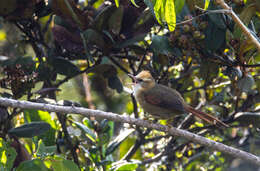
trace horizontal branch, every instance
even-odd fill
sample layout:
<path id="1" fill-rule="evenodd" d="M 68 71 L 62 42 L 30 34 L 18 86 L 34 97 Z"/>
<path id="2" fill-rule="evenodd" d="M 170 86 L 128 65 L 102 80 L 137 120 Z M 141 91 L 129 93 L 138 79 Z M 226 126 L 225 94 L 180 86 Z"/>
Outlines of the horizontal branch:
<path id="1" fill-rule="evenodd" d="M 178 136 L 186 138 L 186 139 L 205 146 L 210 148 L 230 155 L 250 162 L 260 166 L 260 158 L 250 153 L 228 146 L 218 142 L 213 141 L 201 136 L 192 133 L 187 131 L 172 127 L 170 127 L 158 124 L 151 123 L 151 122 L 126 116 L 122 116 L 118 114 L 96 110 L 89 109 L 81 107 L 67 106 L 63 106 L 48 104 L 31 102 L 27 101 L 21 101 L 5 98 L 0 98 L 0 105 L 2 106 L 19 108 L 26 109 L 35 109 L 52 112 L 79 114 L 88 117 L 93 117 L 110 120 L 118 122 L 127 123 L 141 127 L 144 127 L 158 130 L 159 131 L 166 132 L 174 136 Z"/>

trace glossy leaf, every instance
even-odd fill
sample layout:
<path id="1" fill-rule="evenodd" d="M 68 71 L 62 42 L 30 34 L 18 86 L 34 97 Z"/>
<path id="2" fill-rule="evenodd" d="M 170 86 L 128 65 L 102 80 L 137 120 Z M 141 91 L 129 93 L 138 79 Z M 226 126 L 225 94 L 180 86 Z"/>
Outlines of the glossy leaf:
<path id="1" fill-rule="evenodd" d="M 176 26 L 176 16 L 175 9 L 174 0 L 166 0 L 165 9 L 165 19 L 167 23 L 169 30 L 170 31 L 174 31 L 174 30 Z"/>
<path id="2" fill-rule="evenodd" d="M 121 42 L 115 45 L 116 48 L 123 48 L 128 46 L 133 45 L 141 41 L 143 41 L 146 35 L 147 34 L 141 34 L 139 35 L 134 37 L 123 42 Z"/>
<path id="3" fill-rule="evenodd" d="M 119 1 L 121 0 L 114 0 L 117 8 L 118 6 L 119 8 Z"/>
<path id="4" fill-rule="evenodd" d="M 248 25 L 252 19 L 253 15 L 254 17 L 256 12 L 257 12 L 257 8 L 255 4 L 251 4 L 249 5 L 248 5 L 244 8 L 239 17 L 242 22 L 247 26 L 248 26 Z M 235 37 L 236 38 L 240 39 L 244 36 L 241 36 L 242 34 L 241 28 L 236 24 L 234 28 L 234 30 L 233 34 Z"/>
<path id="5" fill-rule="evenodd" d="M 226 35 L 226 30 L 218 27 L 213 23 L 215 22 L 209 21 L 208 23 L 208 27 L 206 28 L 205 35 L 205 41 L 204 39 L 206 49 L 210 51 L 215 51 L 222 47 L 225 43 Z"/>
<path id="6" fill-rule="evenodd" d="M 249 126 L 251 124 L 255 127 L 260 127 L 260 113 L 255 113 L 245 112 L 241 112 L 237 114 L 236 113 L 235 120 L 236 121 L 237 121 L 243 126 Z"/>
<path id="7" fill-rule="evenodd" d="M 123 16 L 124 10 L 123 6 L 121 6 L 117 8 L 110 17 L 108 22 L 109 30 L 116 35 L 118 35 L 120 33 L 121 27 Z"/>
<path id="8" fill-rule="evenodd" d="M 50 125 L 48 123 L 44 122 L 30 122 L 32 123 L 25 124 L 21 126 L 14 128 L 11 129 L 7 132 L 11 135 L 19 137 L 23 137 L 30 138 L 36 136 L 41 135 L 50 129 Z"/>
<path id="9" fill-rule="evenodd" d="M 28 109 L 24 110 L 24 117 L 27 122 L 35 122 L 42 121 L 47 123 L 51 126 L 49 130 L 45 133 L 44 134 L 39 136 L 40 139 L 42 139 L 45 145 L 50 146 L 55 144 L 55 139 L 57 126 L 55 122 L 52 118 L 52 117 L 49 112 L 45 111 L 43 111 L 32 109 Z M 46 98 L 47 99 L 41 99 L 44 100 L 40 102 L 45 103 L 55 104 L 56 106 L 56 101 L 52 100 L 51 102 L 50 100 Z"/>
<path id="10" fill-rule="evenodd" d="M 37 156 L 42 158 L 43 157 L 48 157 L 46 156 L 55 154 L 56 150 L 57 150 L 57 146 L 56 145 L 50 146 L 45 146 L 44 142 L 41 140 L 39 140 L 38 143 L 37 148 L 38 146 L 36 153 Z"/>
<path id="11" fill-rule="evenodd" d="M 137 169 L 138 168 L 138 164 L 132 163 L 126 163 L 122 164 L 116 168 L 115 167 L 115 171 L 132 171 Z"/>
<path id="12" fill-rule="evenodd" d="M 95 31 L 96 30 L 90 29 L 88 29 L 84 31 L 83 34 L 85 39 L 87 43 L 92 44 L 94 44 L 102 48 L 106 47 L 105 46 L 105 43 L 103 38 L 102 35 Z"/>
<path id="13" fill-rule="evenodd" d="M 81 123 L 75 121 L 72 123 L 75 123 L 77 127 L 84 131 L 86 135 L 90 138 L 90 139 L 94 144 L 96 142 L 96 138 L 97 138 L 94 132 L 85 125 Z"/>
<path id="14" fill-rule="evenodd" d="M 54 160 L 51 160 L 51 168 L 55 171 L 80 171 L 80 169 L 78 167 L 74 162 L 70 160 L 66 160 L 60 157 L 55 157 Z"/>
<path id="15" fill-rule="evenodd" d="M 204 10 L 207 10 L 209 6 L 210 2 L 210 0 L 205 0 Z"/>
<path id="16" fill-rule="evenodd" d="M 162 22 L 165 16 L 164 17 L 165 13 L 165 1 L 169 1 L 167 0 L 158 0 L 155 2 L 154 9 L 155 15 L 158 22 L 158 23 L 162 25 Z"/>
<path id="17" fill-rule="evenodd" d="M 80 73 L 80 71 L 78 67 L 68 60 L 62 57 L 56 57 L 52 60 L 52 64 L 55 69 L 56 72 L 62 75 L 68 76 L 71 77 L 76 75 Z"/>
<path id="18" fill-rule="evenodd" d="M 48 170 L 43 161 L 39 159 L 35 159 L 33 160 L 25 161 L 20 164 L 16 169 L 16 171 L 26 171 L 24 170 L 29 171 L 48 171 Z"/>
<path id="19" fill-rule="evenodd" d="M 175 8 L 175 12 L 177 16 L 180 12 L 181 12 L 183 7 L 184 7 L 185 3 L 186 0 L 175 0 L 174 2 L 175 6 L 174 4 Z"/>
<path id="20" fill-rule="evenodd" d="M 157 36 L 157 35 L 152 37 L 152 42 L 150 46 L 151 50 L 155 53 L 157 54 L 161 54 L 168 55 L 174 52 L 172 47 L 171 46 L 169 42 L 168 37 L 164 36 Z"/>
<path id="21" fill-rule="evenodd" d="M 93 24 L 98 31 L 100 31 L 107 30 L 108 28 L 108 21 L 110 17 L 116 9 L 116 7 L 114 6 L 108 6 L 106 7 L 97 14 L 94 20 L 94 23 Z"/>

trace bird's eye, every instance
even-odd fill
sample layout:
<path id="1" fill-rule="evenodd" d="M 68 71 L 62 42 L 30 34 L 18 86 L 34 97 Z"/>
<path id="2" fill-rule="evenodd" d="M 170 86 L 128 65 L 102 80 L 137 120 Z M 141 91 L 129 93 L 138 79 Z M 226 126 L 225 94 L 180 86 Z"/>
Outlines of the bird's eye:
<path id="1" fill-rule="evenodd" d="M 137 78 L 136 81 L 139 82 L 143 82 L 143 79 L 139 78 Z"/>

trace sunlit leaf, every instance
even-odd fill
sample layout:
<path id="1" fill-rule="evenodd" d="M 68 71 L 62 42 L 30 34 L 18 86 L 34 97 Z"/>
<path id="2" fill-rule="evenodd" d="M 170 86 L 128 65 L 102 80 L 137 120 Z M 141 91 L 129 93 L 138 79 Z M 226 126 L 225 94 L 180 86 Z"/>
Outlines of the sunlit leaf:
<path id="1" fill-rule="evenodd" d="M 72 123 L 75 123 L 77 127 L 84 131 L 85 133 L 88 137 L 88 139 L 89 137 L 91 141 L 92 140 L 95 144 L 96 140 L 96 136 L 94 132 L 86 126 L 85 125 L 75 121 Z"/>
<path id="2" fill-rule="evenodd" d="M 165 8 L 164 10 L 165 5 L 165 1 L 169 1 L 167 0 L 157 0 L 154 6 L 154 10 L 156 18 L 159 24 L 162 24 L 163 18 L 164 20 Z"/>
<path id="3" fill-rule="evenodd" d="M 114 170 L 116 171 L 130 171 L 135 170 L 138 166 L 138 164 L 128 163 L 126 163 L 119 166 L 119 167 Z"/>
<path id="4" fill-rule="evenodd" d="M 204 9 L 205 10 L 207 10 L 209 6 L 210 2 L 210 0 L 205 0 Z"/>
<path id="5" fill-rule="evenodd" d="M 135 0 L 130 0 L 133 5 L 138 8 L 139 7 L 135 2 Z"/>
<path id="6" fill-rule="evenodd" d="M 15 149 L 13 148 L 8 144 L 1 138 L 0 139 L 0 168 L 6 170 L 11 170 L 17 154 Z"/>
<path id="7" fill-rule="evenodd" d="M 168 27 L 170 31 L 174 31 L 174 30 L 176 26 L 176 15 L 175 11 L 174 0 L 166 0 L 165 9 L 165 19 L 167 23 Z"/>
<path id="8" fill-rule="evenodd" d="M 115 0 L 116 7 L 119 7 L 119 1 L 121 0 Z"/>

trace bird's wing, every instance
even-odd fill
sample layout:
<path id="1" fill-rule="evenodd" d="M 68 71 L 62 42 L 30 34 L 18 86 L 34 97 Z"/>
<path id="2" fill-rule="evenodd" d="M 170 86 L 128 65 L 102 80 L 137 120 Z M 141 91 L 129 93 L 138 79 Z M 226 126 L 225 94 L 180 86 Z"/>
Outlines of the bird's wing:
<path id="1" fill-rule="evenodd" d="M 145 93 L 144 92 L 144 97 L 146 102 L 159 107 L 166 109 L 171 110 L 174 112 L 180 113 L 184 113 L 185 111 L 184 106 L 184 102 L 180 94 L 176 91 L 165 86 L 159 85 L 160 86 L 156 88 L 156 87 Z"/>

